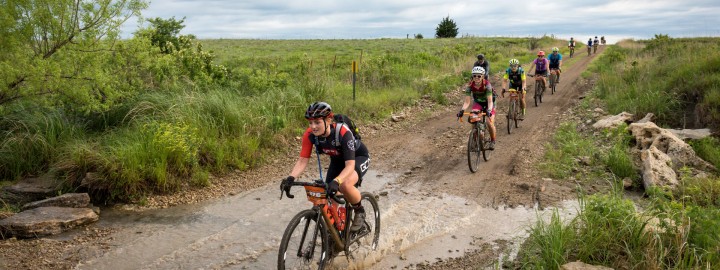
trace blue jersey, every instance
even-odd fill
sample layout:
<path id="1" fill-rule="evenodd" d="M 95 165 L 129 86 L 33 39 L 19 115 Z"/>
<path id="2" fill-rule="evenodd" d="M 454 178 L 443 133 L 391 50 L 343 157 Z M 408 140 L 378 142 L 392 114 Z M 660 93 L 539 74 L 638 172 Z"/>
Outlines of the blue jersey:
<path id="1" fill-rule="evenodd" d="M 588 40 L 587 45 L 588 46 L 592 46 L 593 44 L 592 40 Z"/>
<path id="2" fill-rule="evenodd" d="M 555 54 L 553 53 L 548 56 L 548 60 L 550 60 L 550 66 L 557 66 L 559 65 L 559 61 L 562 60 L 562 55 L 558 53 L 559 54 Z"/>

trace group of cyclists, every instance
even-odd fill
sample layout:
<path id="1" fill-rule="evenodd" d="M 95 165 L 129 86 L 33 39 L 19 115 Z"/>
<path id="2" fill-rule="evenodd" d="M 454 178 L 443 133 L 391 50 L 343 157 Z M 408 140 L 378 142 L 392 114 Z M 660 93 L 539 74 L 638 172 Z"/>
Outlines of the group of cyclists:
<path id="1" fill-rule="evenodd" d="M 588 49 L 588 56 L 592 53 L 597 53 L 597 49 L 600 44 L 605 45 L 606 43 L 605 37 L 603 35 L 599 40 L 597 36 L 596 35 L 593 40 L 593 38 L 589 38 L 586 45 Z M 572 52 L 574 51 L 576 44 L 573 38 L 571 37 L 568 44 L 568 47 L 571 51 L 571 56 L 569 57 L 572 57 Z"/>
<path id="2" fill-rule="evenodd" d="M 495 120 L 497 95 L 488 79 L 489 71 L 489 63 L 483 54 L 479 54 L 471 72 L 472 77 L 465 87 L 465 95 L 461 110 L 457 113 L 456 117 L 462 117 L 467 109 L 471 105 L 471 114 L 478 115 L 484 112 L 490 121 L 489 129 L 491 141 L 488 147 L 489 150 L 494 150 L 496 138 Z M 519 94 L 520 104 L 522 110 L 518 120 L 524 120 L 526 113 L 526 104 L 525 100 L 526 90 L 526 75 L 518 59 L 510 59 L 508 67 L 503 75 L 501 96 L 504 97 L 507 89 L 515 89 Z M 562 70 L 562 56 L 559 52 L 559 48 L 554 47 L 551 54 L 546 57 L 546 53 L 542 50 L 537 53 L 537 57 L 531 64 L 530 72 L 535 71 L 535 75 L 539 77 L 545 82 L 549 71 L 557 75 L 557 82 L 560 83 L 560 74 Z M 574 47 L 574 42 L 571 37 L 571 43 Z M 547 89 L 547 82 L 545 86 Z"/>
<path id="3" fill-rule="evenodd" d="M 281 190 L 287 189 L 293 181 L 302 174 L 309 162 L 314 147 L 317 154 L 325 154 L 330 156 L 330 164 L 326 174 L 327 192 L 333 193 L 341 191 L 355 212 L 350 230 L 355 231 L 359 230 L 364 222 L 365 214 L 358 187 L 362 180 L 362 176 L 367 172 L 370 161 L 369 152 L 366 146 L 360 140 L 355 138 L 349 126 L 335 121 L 333 110 L 327 102 L 314 102 L 306 109 L 305 116 L 310 125 L 303 134 L 300 155 L 289 175 L 281 181 Z M 489 80 L 490 64 L 483 54 L 479 54 L 471 72 L 472 77 L 465 87 L 465 95 L 461 110 L 457 113 L 457 117 L 462 117 L 467 109 L 471 109 L 471 114 L 485 113 L 489 120 L 491 141 L 488 148 L 494 150 L 496 137 L 495 120 L 497 96 Z M 518 119 L 523 121 L 526 114 L 526 74 L 518 59 L 510 59 L 503 76 L 501 93 L 504 98 L 507 89 L 516 89 L 519 96 L 522 111 Z M 529 73 L 535 71 L 535 75 L 544 81 L 549 72 L 557 74 L 557 82 L 560 83 L 560 74 L 562 70 L 562 57 L 558 48 L 554 47 L 546 59 L 546 53 L 542 50 L 537 53 L 537 58 L 532 61 Z M 600 42 L 596 36 L 595 41 L 590 39 L 587 46 L 596 45 Z M 571 38 L 567 47 L 574 48 L 576 42 Z"/>

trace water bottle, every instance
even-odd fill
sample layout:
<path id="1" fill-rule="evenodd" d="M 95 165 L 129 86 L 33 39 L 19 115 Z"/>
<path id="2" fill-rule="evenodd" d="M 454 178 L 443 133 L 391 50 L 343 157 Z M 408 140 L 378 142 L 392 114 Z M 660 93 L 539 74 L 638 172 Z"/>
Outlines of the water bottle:
<path id="1" fill-rule="evenodd" d="M 339 206 L 338 209 L 338 220 L 336 224 L 337 229 L 340 231 L 344 230 L 346 221 L 346 207 L 342 206 Z"/>

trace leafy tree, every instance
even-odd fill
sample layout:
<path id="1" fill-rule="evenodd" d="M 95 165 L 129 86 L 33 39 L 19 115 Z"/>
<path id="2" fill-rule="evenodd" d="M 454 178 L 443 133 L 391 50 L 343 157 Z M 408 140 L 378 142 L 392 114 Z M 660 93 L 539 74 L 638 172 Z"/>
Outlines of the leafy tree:
<path id="1" fill-rule="evenodd" d="M 150 39 L 153 45 L 159 47 L 163 53 L 170 53 L 173 51 L 183 48 L 187 48 L 192 45 L 186 41 L 196 38 L 192 35 L 184 36 L 180 36 L 179 33 L 185 27 L 183 24 L 185 18 L 178 21 L 174 17 L 166 20 L 167 19 L 157 18 L 147 20 L 151 24 L 151 28 L 142 35 L 147 35 Z"/>
<path id="2" fill-rule="evenodd" d="M 448 16 L 444 18 L 443 19 L 437 27 L 436 30 L 436 38 L 455 38 L 458 34 L 458 28 L 455 22 L 448 17 L 450 16 Z"/>
<path id="3" fill-rule="evenodd" d="M 419 33 L 414 36 L 416 40 L 417 39 L 423 39 L 424 38 L 422 34 L 420 33 Z"/>
<path id="4" fill-rule="evenodd" d="M 116 94 L 114 76 L 116 70 L 103 64 L 119 38 L 120 25 L 133 16 L 139 16 L 141 10 L 147 6 L 147 1 L 141 0 L 5 0 L 0 7 L 0 74 L 0 105 L 6 105 L 15 101 L 31 98 L 35 98 L 45 102 L 74 104 L 73 108 L 87 111 L 98 109 L 111 100 Z"/>

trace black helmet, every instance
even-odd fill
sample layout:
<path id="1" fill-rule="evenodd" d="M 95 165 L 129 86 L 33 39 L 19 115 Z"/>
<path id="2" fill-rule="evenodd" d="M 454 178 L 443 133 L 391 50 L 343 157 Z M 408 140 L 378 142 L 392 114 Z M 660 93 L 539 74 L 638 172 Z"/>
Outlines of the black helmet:
<path id="1" fill-rule="evenodd" d="M 306 119 L 310 119 L 323 118 L 333 115 L 331 107 L 328 103 L 324 102 L 315 102 L 310 105 L 306 111 L 305 116 Z"/>
<path id="2" fill-rule="evenodd" d="M 478 54 L 477 57 L 478 60 L 484 60 L 485 58 L 484 54 Z"/>

